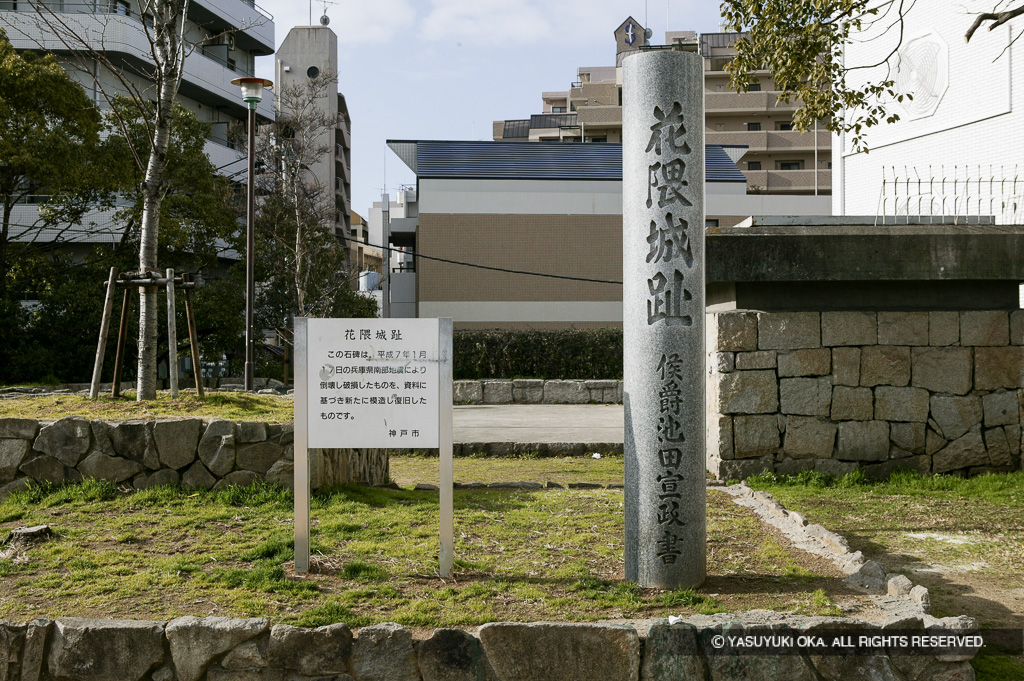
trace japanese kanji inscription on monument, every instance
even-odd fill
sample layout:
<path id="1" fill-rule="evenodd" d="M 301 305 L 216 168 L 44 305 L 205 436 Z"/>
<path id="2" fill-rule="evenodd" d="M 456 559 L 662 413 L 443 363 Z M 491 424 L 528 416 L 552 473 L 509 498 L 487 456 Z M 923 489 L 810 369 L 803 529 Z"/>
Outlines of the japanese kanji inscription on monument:
<path id="1" fill-rule="evenodd" d="M 698 54 L 661 50 L 629 56 L 623 63 L 624 356 L 626 487 L 626 578 L 648 587 L 673 588 L 697 586 L 705 577 L 705 523 L 704 180 L 703 62 Z"/>

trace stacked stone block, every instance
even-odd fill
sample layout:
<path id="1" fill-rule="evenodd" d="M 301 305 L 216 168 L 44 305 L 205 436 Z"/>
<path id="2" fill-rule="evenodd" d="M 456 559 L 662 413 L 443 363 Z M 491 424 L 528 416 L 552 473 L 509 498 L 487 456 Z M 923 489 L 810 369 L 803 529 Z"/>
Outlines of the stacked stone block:
<path id="1" fill-rule="evenodd" d="M 783 626 L 809 634 L 840 631 L 851 636 L 885 634 L 880 626 L 851 620 L 779 615 L 759 611 L 745 615 L 693 616 L 670 626 L 665 620 L 654 621 L 644 637 L 632 626 L 608 624 L 535 623 L 488 623 L 476 635 L 457 629 L 436 629 L 427 638 L 415 639 L 410 631 L 392 622 L 364 628 L 354 633 L 343 623 L 308 629 L 269 623 L 267 619 L 244 619 L 183 617 L 167 622 L 64 618 L 56 620 L 37 619 L 27 624 L 0 621 L 0 679 L 82 681 L 399 681 L 627 681 L 670 679 L 704 679 L 726 681 L 757 678 L 841 681 L 851 678 L 903 679 L 921 681 L 974 678 L 969 662 L 975 651 L 949 656 L 903 656 L 886 651 L 856 656 L 809 656 L 784 652 L 752 655 L 714 654 L 717 639 L 723 634 L 736 636 L 778 633 Z M 900 619 L 900 629 L 926 631 L 926 627 L 955 628 L 957 618 L 927 622 L 921 617 Z"/>
<path id="2" fill-rule="evenodd" d="M 622 380 L 555 380 L 533 379 L 486 379 L 482 380 L 464 380 L 454 381 L 453 400 L 455 404 L 610 404 L 621 403 L 623 399 Z"/>
<path id="3" fill-rule="evenodd" d="M 114 422 L 91 421 L 74 416 L 50 423 L 29 419 L 0 418 L 0 497 L 26 486 L 30 480 L 58 484 L 81 481 L 85 477 L 109 480 L 123 486 L 141 489 L 166 484 L 217 490 L 229 485 L 247 485 L 258 479 L 291 487 L 293 483 L 293 425 L 194 419 Z M 388 482 L 387 458 L 381 450 L 310 450 L 311 482 L 314 487 L 357 480 L 372 484 Z"/>
<path id="4" fill-rule="evenodd" d="M 879 311 L 761 312 L 742 310 L 708 315 L 713 345 L 709 344 L 709 471 L 723 478 L 742 478 L 763 471 L 791 474 L 807 469 L 838 476 L 860 468 L 870 477 L 884 477 L 901 467 L 926 473 L 976 474 L 1020 468 L 1022 393 L 1024 386 L 1024 311 Z"/>

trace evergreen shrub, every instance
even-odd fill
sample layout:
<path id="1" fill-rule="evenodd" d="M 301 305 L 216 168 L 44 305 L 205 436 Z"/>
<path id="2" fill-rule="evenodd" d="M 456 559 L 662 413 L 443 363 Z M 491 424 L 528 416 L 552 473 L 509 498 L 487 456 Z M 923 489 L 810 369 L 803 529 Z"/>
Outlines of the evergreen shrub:
<path id="1" fill-rule="evenodd" d="M 570 329 L 554 331 L 528 330 L 457 330 L 454 334 L 454 376 L 455 380 L 472 379 L 574 379 L 621 380 L 623 373 L 623 338 L 621 329 Z"/>

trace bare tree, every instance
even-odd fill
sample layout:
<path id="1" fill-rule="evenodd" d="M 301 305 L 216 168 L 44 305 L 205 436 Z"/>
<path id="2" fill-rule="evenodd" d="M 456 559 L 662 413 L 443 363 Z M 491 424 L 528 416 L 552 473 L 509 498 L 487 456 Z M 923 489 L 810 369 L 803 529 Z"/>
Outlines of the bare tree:
<path id="1" fill-rule="evenodd" d="M 148 46 L 147 64 L 131 66 L 115 59 L 105 46 L 105 34 L 107 26 L 126 19 L 116 14 L 73 15 L 57 11 L 43 0 L 29 0 L 35 10 L 34 21 L 49 36 L 53 36 L 71 57 L 73 67 L 90 79 L 112 112 L 112 116 L 129 142 L 135 162 L 145 172 L 142 183 L 143 205 L 138 263 L 141 272 L 156 272 L 161 206 L 167 190 L 164 177 L 171 131 L 173 107 L 179 91 L 186 59 L 198 46 L 186 40 L 186 20 L 190 0 L 139 0 L 141 26 Z M 140 288 L 140 310 L 137 397 L 139 401 L 156 398 L 157 330 L 158 311 L 156 287 Z M 144 146 L 133 143 L 130 129 L 140 121 L 145 126 Z M 113 102 L 120 97 L 127 97 L 133 107 L 116 107 Z M 107 87 L 98 70 L 112 77 L 114 86 Z M 224 34 L 207 35 L 202 42 L 213 40 Z"/>
<path id="2" fill-rule="evenodd" d="M 343 235 L 336 235 L 334 226 L 338 209 L 334 191 L 313 169 L 326 157 L 333 158 L 333 134 L 339 120 L 329 113 L 328 101 L 337 78 L 327 70 L 316 77 L 280 88 L 276 96 L 278 115 L 276 122 L 261 129 L 257 139 L 256 154 L 259 164 L 257 229 L 264 242 L 264 250 L 275 255 L 264 261 L 264 306 L 277 309 L 264 319 L 276 327 L 287 324 L 287 316 L 366 316 L 374 312 L 368 300 L 353 294 Z M 290 280 L 285 287 L 283 280 L 286 276 Z"/>

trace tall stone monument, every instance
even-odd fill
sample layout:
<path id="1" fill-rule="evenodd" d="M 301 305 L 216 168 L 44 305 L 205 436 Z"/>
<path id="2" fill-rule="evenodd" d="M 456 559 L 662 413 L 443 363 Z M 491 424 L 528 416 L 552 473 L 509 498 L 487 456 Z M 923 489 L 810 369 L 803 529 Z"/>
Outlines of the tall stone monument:
<path id="1" fill-rule="evenodd" d="M 684 588 L 700 585 L 705 577 L 706 494 L 705 487 L 704 85 L 702 60 L 699 54 L 676 51 L 656 51 L 629 56 L 623 60 L 623 194 L 625 470 L 625 578 L 645 587 Z"/>

